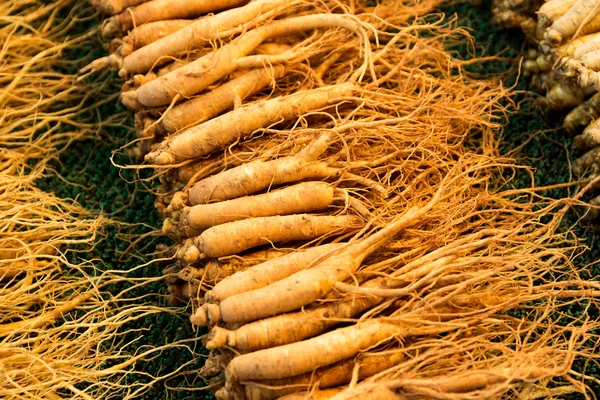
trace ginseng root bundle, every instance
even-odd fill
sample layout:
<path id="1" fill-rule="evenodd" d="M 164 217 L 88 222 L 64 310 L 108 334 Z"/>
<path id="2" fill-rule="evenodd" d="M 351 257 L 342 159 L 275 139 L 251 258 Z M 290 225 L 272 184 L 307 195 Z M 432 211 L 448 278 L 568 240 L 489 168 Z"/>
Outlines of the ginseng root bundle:
<path id="1" fill-rule="evenodd" d="M 306 1 L 192 2 L 182 10 L 161 0 L 150 0 L 124 10 L 94 2 L 101 11 L 111 14 L 101 28 L 112 54 L 85 67 L 85 72 L 109 67 L 125 79 L 119 99 L 134 115 L 137 138 L 128 150 L 139 162 L 122 168 L 152 168 L 158 184 L 156 206 L 164 220 L 161 232 L 174 242 L 162 255 L 172 261 L 163 271 L 172 302 L 191 302 L 190 323 L 209 328 L 202 340 L 211 353 L 200 373 L 210 379 L 210 386 L 218 399 L 371 398 L 497 398 L 509 393 L 547 390 L 554 394 L 559 381 L 563 393 L 584 393 L 588 390 L 572 371 L 574 357 L 590 355 L 584 344 L 596 323 L 554 324 L 547 315 L 572 298 L 595 302 L 597 284 L 580 279 L 569 263 L 578 248 L 570 235 L 557 229 L 572 202 L 547 200 L 534 190 L 507 190 L 501 175 L 519 167 L 498 153 L 499 139 L 495 134 L 502 124 L 507 91 L 495 80 L 476 80 L 463 71 L 464 63 L 444 47 L 451 41 L 471 42 L 468 33 L 433 12 L 438 2 L 381 1 L 378 5 L 357 1 Z M 162 10 L 142 18 L 149 9 Z"/>

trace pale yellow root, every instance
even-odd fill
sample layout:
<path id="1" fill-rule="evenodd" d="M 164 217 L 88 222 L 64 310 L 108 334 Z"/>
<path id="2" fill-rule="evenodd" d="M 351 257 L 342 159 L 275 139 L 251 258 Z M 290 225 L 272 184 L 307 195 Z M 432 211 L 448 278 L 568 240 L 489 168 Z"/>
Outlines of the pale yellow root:
<path id="1" fill-rule="evenodd" d="M 216 2 L 212 0 L 188 0 L 184 1 L 176 0 L 151 0 L 104 20 L 101 30 L 101 34 L 105 38 L 117 36 L 121 36 L 136 26 L 156 21 L 166 20 L 194 18 L 212 12 L 235 7 L 244 3 L 247 0 L 220 0 Z"/>
<path id="2" fill-rule="evenodd" d="M 563 45 L 562 45 L 556 50 L 556 54 L 561 57 L 571 56 L 581 47 L 592 41 L 597 41 L 600 37 L 600 31 L 595 33 L 590 34 L 583 36 L 581 36 L 569 41 Z"/>
<path id="3" fill-rule="evenodd" d="M 43 243 L 35 243 L 26 245 L 15 240 L 15 246 L 9 246 L 8 243 L 4 243 L 5 248 L 0 248 L 0 260 L 9 260 L 18 258 L 22 257 L 26 255 L 49 256 L 58 255 L 58 250 L 54 246 Z"/>
<path id="4" fill-rule="evenodd" d="M 566 13 L 578 0 L 552 0 L 546 2 L 541 6 L 537 12 L 538 18 L 540 24 L 545 27 L 549 26 L 557 19 Z"/>
<path id="5" fill-rule="evenodd" d="M 269 161 L 255 160 L 208 177 L 197 182 L 189 189 L 189 193 L 176 193 L 171 204 L 171 210 L 181 209 L 187 203 L 193 205 L 238 198 L 264 190 L 270 187 L 311 178 L 322 177 L 325 164 L 313 162 L 328 149 L 329 135 L 322 135 L 295 155 L 284 157 Z"/>
<path id="6" fill-rule="evenodd" d="M 296 312 L 284 314 L 247 323 L 236 329 L 230 330 L 215 326 L 208 336 L 207 348 L 231 347 L 244 351 L 252 351 L 296 342 L 316 335 L 337 324 L 342 320 L 354 317 L 367 310 L 381 303 L 384 299 L 379 294 L 397 285 L 403 286 L 403 282 L 417 282 L 420 278 L 434 273 L 445 266 L 451 264 L 455 256 L 438 256 L 432 253 L 422 259 L 415 260 L 416 265 L 423 265 L 413 270 L 401 279 L 391 281 L 381 278 L 370 280 L 357 287 L 340 283 L 336 284 L 337 290 L 344 290 L 343 286 L 348 286 L 353 295 L 348 299 L 339 299 L 331 298 L 328 302 L 321 304 L 314 304 Z M 214 312 L 215 304 L 205 304 L 197 310 L 196 315 L 200 314 L 206 309 L 206 320 L 215 319 Z M 394 291 L 394 296 L 406 295 L 418 289 L 419 283 Z"/>
<path id="7" fill-rule="evenodd" d="M 64 314 L 74 309 L 92 297 L 94 293 L 88 292 L 77 296 L 52 310 L 43 313 L 35 317 L 15 322 L 7 323 L 0 325 L 0 337 L 23 330 L 31 330 L 42 327 L 47 324 L 54 322 L 57 319 L 62 318 Z"/>
<path id="8" fill-rule="evenodd" d="M 487 370 L 472 370 L 453 375 L 441 376 L 428 379 L 411 379 L 381 380 L 374 383 L 359 385 L 345 391 L 334 397 L 335 400 L 351 400 L 362 398 L 374 388 L 385 387 L 406 393 L 412 396 L 430 396 L 437 398 L 454 394 L 467 394 L 497 384 L 504 384 L 519 381 L 537 381 L 547 377 L 551 377 L 561 373 L 561 367 L 556 369 L 531 366 L 532 367 L 494 368 Z"/>
<path id="9" fill-rule="evenodd" d="M 582 156 L 575 161 L 572 168 L 574 174 L 580 178 L 589 175 L 594 176 L 600 173 L 600 145 L 587 152 Z"/>
<path id="10" fill-rule="evenodd" d="M 185 98 L 197 94 L 206 89 L 212 84 L 236 70 L 239 66 L 238 62 L 250 53 L 265 40 L 273 37 L 289 35 L 298 32 L 322 28 L 344 28 L 359 35 L 362 28 L 356 21 L 346 15 L 330 14 L 315 14 L 278 20 L 245 33 L 226 45 L 176 70 L 142 86 L 135 91 L 127 92 L 122 94 L 122 98 L 133 98 L 143 106 L 154 107 L 168 105 L 177 97 Z M 242 67 L 248 68 L 248 64 Z"/>
<path id="11" fill-rule="evenodd" d="M 339 323 L 340 320 L 353 317 L 362 312 L 371 308 L 380 303 L 383 299 L 374 295 L 365 295 L 351 296 L 350 300 L 342 299 L 321 304 L 315 304 L 298 311 L 274 316 L 247 323 L 236 329 L 230 330 L 216 326 L 212 330 L 208 336 L 206 347 L 210 349 L 214 348 L 229 347 L 244 351 L 253 351 L 292 343 L 312 337 Z M 215 305 L 206 303 L 195 312 L 196 317 L 206 310 L 206 319 L 210 321 L 214 319 L 213 312 Z M 384 279 L 379 278 L 367 282 L 359 287 L 363 288 L 386 288 Z"/>
<path id="12" fill-rule="evenodd" d="M 122 68 L 119 72 L 119 76 L 125 78 L 131 74 L 145 73 L 154 66 L 163 63 L 186 52 L 205 45 L 217 39 L 220 32 L 241 26 L 253 20 L 262 14 L 284 5 L 289 2 L 286 0 L 258 0 L 236 9 L 226 11 L 199 19 L 191 25 L 135 51 L 123 59 Z"/>
<path id="13" fill-rule="evenodd" d="M 342 392 L 343 389 L 328 389 L 324 390 L 316 390 L 307 392 L 295 393 L 286 395 L 279 398 L 279 400 L 327 400 L 332 398 L 336 395 Z"/>
<path id="14" fill-rule="evenodd" d="M 544 36 L 550 43 L 560 43 L 565 38 L 571 37 L 585 22 L 590 20 L 600 13 L 600 3 L 596 0 L 578 0 L 566 13 L 554 21 Z"/>
<path id="15" fill-rule="evenodd" d="M 600 50 L 596 50 L 585 54 L 585 55 L 580 58 L 582 65 L 590 69 L 595 71 L 599 71 L 600 69 Z"/>
<path id="16" fill-rule="evenodd" d="M 600 116 L 600 93 L 597 93 L 590 98 L 573 109 L 565 118 L 563 124 L 563 128 L 573 134 L 579 127 L 586 126 Z"/>
<path id="17" fill-rule="evenodd" d="M 543 109 L 550 110 L 565 110 L 576 106 L 582 103 L 585 98 L 586 90 L 575 86 L 571 86 L 566 84 L 558 83 L 549 90 L 545 98 L 539 98 L 537 102 Z"/>
<path id="18" fill-rule="evenodd" d="M 314 261 L 319 259 L 338 249 L 342 248 L 345 244 L 341 243 L 339 244 L 328 244 L 294 252 L 261 263 L 244 270 L 224 279 L 207 292 L 205 296 L 206 300 L 213 303 L 222 301 L 231 296 L 266 286 L 272 283 L 282 279 L 310 266 Z"/>
<path id="19" fill-rule="evenodd" d="M 591 123 L 584 129 L 583 133 L 575 137 L 573 142 L 576 147 L 583 150 L 587 150 L 596 146 L 600 145 L 600 119 L 597 119 Z"/>
<path id="20" fill-rule="evenodd" d="M 287 345 L 271 348 L 237 356 L 230 362 L 225 371 L 227 381 L 241 381 L 285 378 L 311 372 L 316 368 L 332 364 L 354 356 L 359 352 L 396 336 L 401 337 L 406 335 L 409 329 L 395 324 L 386 323 L 376 320 L 371 320 L 355 325 L 338 329 L 311 339 Z"/>
<path id="21" fill-rule="evenodd" d="M 118 54 L 124 57 L 130 54 L 134 51 L 182 29 L 194 23 L 194 20 L 184 19 L 177 19 L 173 20 L 169 20 L 152 22 L 137 26 L 130 31 L 122 40 L 122 44 Z"/>
<path id="22" fill-rule="evenodd" d="M 132 52 L 183 28 L 194 22 L 193 20 L 169 20 L 165 21 L 160 21 L 152 22 L 135 27 L 126 36 L 121 39 L 113 39 L 115 49 L 111 49 L 112 54 L 95 60 L 80 70 L 81 74 L 90 71 L 97 71 L 101 69 L 107 68 L 113 71 L 122 69 L 123 58 Z"/>
<path id="23" fill-rule="evenodd" d="M 330 206 L 333 202 L 334 196 L 334 190 L 332 186 L 324 182 L 304 182 L 299 184 L 272 191 L 261 195 L 249 196 L 217 203 L 201 204 L 183 209 L 176 228 L 173 229 L 166 219 L 163 228 L 163 234 L 184 237 L 197 236 L 204 230 L 214 226 L 243 219 L 250 218 L 307 213 L 323 210 Z"/>
<path id="24" fill-rule="evenodd" d="M 385 386 L 379 387 L 371 387 L 353 397 L 348 397 L 348 399 L 357 400 L 369 399 L 370 400 L 433 400 L 429 398 L 423 397 L 416 398 L 414 397 L 407 398 L 394 392 Z M 304 393 L 292 394 L 281 397 L 279 400 L 307 400 L 334 399 L 343 393 L 343 387 L 338 389 L 334 389 L 310 391 Z"/>
<path id="25" fill-rule="evenodd" d="M 338 216 L 317 216 L 302 214 L 298 215 L 252 218 L 220 225 L 210 228 L 192 240 L 193 245 L 185 250 L 184 258 L 190 263 L 202 256 L 217 257 L 238 254 L 248 249 L 262 245 L 283 242 L 312 240 L 330 234 L 340 234 L 359 229 L 363 224 L 360 218 L 346 215 Z"/>
<path id="26" fill-rule="evenodd" d="M 204 156 L 218 149 L 224 148 L 237 140 L 244 138 L 256 130 L 283 120 L 289 120 L 313 110 L 322 108 L 351 95 L 357 88 L 351 82 L 337 85 L 300 92 L 287 96 L 261 101 L 242 107 L 187 130 L 178 135 L 168 138 L 158 146 L 156 150 L 146 155 L 144 160 L 153 164 L 165 165 L 177 163 L 191 158 Z"/>
<path id="27" fill-rule="evenodd" d="M 592 37 L 581 44 L 575 49 L 573 53 L 573 57 L 580 59 L 586 54 L 595 51 L 600 50 L 600 37 L 595 35 L 589 35 Z"/>
<path id="28" fill-rule="evenodd" d="M 256 251 L 242 256 L 223 257 L 217 260 L 210 260 L 200 267 L 196 268 L 191 266 L 183 267 L 175 265 L 172 272 L 168 268 L 162 271 L 166 275 L 165 279 L 178 281 L 179 280 L 190 282 L 194 280 L 200 280 L 203 284 L 211 287 L 227 277 L 232 275 L 237 272 L 266 262 L 270 260 L 282 257 L 290 253 L 292 249 L 277 249 L 271 248 L 269 249 Z"/>
<path id="29" fill-rule="evenodd" d="M 594 18 L 590 19 L 578 32 L 579 35 L 586 35 L 596 33 L 600 30 L 600 14 L 597 14 Z"/>
<path id="30" fill-rule="evenodd" d="M 252 321 L 294 310 L 309 304 L 326 295 L 331 291 L 335 283 L 348 279 L 360 266 L 365 257 L 366 257 L 403 229 L 425 214 L 428 208 L 420 208 L 415 206 L 396 218 L 393 222 L 377 232 L 363 239 L 347 245 L 312 268 L 303 270 L 265 287 L 236 295 L 226 299 L 218 305 L 212 304 L 198 310 L 191 318 L 192 323 L 200 325 L 213 324 L 222 321 L 235 323 Z"/>
<path id="31" fill-rule="evenodd" d="M 178 105 L 167 111 L 163 116 L 157 128 L 170 133 L 195 125 L 205 122 L 227 110 L 239 107 L 245 98 L 259 91 L 275 80 L 281 77 L 284 72 L 284 66 L 274 66 L 269 68 L 255 69 L 229 81 L 218 87 L 204 94 L 189 100 Z"/>
<path id="32" fill-rule="evenodd" d="M 364 379 L 392 367 L 404 359 L 404 355 L 402 352 L 389 352 L 391 353 L 369 355 L 368 353 L 359 355 L 352 359 L 342 361 L 334 365 L 320 368 L 305 374 L 295 376 L 279 380 L 256 381 L 245 385 L 246 400 L 270 400 L 278 398 L 285 395 L 309 389 L 313 386 L 317 386 L 321 389 L 338 387 L 349 383 L 352 379 L 355 368 L 358 366 L 357 379 Z"/>
<path id="33" fill-rule="evenodd" d="M 594 93 L 600 90 L 600 73 L 584 67 L 579 60 L 572 58 L 566 58 L 561 61 L 561 71 L 564 76 L 568 78 L 573 78 L 581 88 L 588 90 L 591 89 Z"/>

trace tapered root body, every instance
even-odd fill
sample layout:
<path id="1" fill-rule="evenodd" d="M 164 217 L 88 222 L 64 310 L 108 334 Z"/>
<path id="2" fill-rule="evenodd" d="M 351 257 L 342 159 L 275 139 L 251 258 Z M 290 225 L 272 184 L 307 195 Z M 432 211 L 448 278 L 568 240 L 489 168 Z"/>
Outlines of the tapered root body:
<path id="1" fill-rule="evenodd" d="M 313 391 L 294 397 L 292 395 L 284 396 L 278 400 L 282 400 L 307 399 L 306 395 L 308 395 L 310 399 L 316 399 L 318 398 L 336 400 L 344 399 L 349 400 L 360 400 L 364 399 L 375 400 L 407 400 L 407 397 L 396 393 L 390 389 L 384 386 L 371 386 L 358 394 L 348 393 L 343 389 L 336 389 L 337 393 L 332 392 L 334 389 Z M 426 396 L 411 396 L 409 400 L 431 400 L 431 398 Z M 313 393 L 316 393 L 316 397 L 313 397 Z"/>
<path id="2" fill-rule="evenodd" d="M 155 65 L 159 65 L 185 52 L 202 46 L 218 38 L 218 33 L 243 25 L 262 14 L 284 5 L 289 1 L 285 0 L 260 0 L 252 2 L 245 6 L 230 10 L 224 11 L 213 16 L 208 16 L 200 19 L 189 26 L 136 51 L 124 58 L 122 68 L 119 72 L 120 76 L 124 78 L 131 74 L 145 73 Z"/>
<path id="3" fill-rule="evenodd" d="M 215 326 L 210 335 L 210 340 L 207 344 L 207 348 L 218 348 L 226 346 L 246 351 L 253 351 L 293 343 L 320 334 L 326 329 L 337 324 L 340 319 L 350 318 L 380 303 L 382 298 L 370 295 L 366 296 L 354 296 L 349 300 L 341 300 L 320 305 L 311 306 L 301 311 L 274 316 L 245 324 L 235 330 L 229 330 Z M 364 287 L 381 287 L 384 282 L 380 278 L 365 283 Z"/>
<path id="4" fill-rule="evenodd" d="M 600 6 L 596 0 L 578 0 L 566 13 L 559 18 L 555 20 L 545 35 L 546 39 L 553 43 L 560 43 L 565 38 L 567 38 L 573 35 L 586 19 L 591 19 L 600 13 Z"/>
<path id="5" fill-rule="evenodd" d="M 273 68 L 259 69 L 250 71 L 202 95 L 189 100 L 177 106 L 165 113 L 159 125 L 167 132 L 174 132 L 193 125 L 199 124 L 219 115 L 224 111 L 234 108 L 234 106 L 248 96 L 261 90 L 271 82 L 276 79 L 280 78 L 283 74 L 284 70 L 284 66 L 274 66 Z"/>
<path id="6" fill-rule="evenodd" d="M 267 400 L 276 399 L 282 396 L 308 389 L 317 382 L 320 388 L 332 388 L 348 384 L 351 380 L 355 367 L 359 365 L 357 378 L 362 379 L 372 376 L 393 366 L 403 360 L 403 353 L 397 352 L 387 354 L 377 354 L 372 356 L 366 355 L 360 355 L 354 358 L 340 362 L 334 365 L 320 368 L 312 372 L 283 379 L 277 380 L 258 381 L 257 384 L 250 383 L 245 386 L 245 392 L 247 400 Z"/>
<path id="7" fill-rule="evenodd" d="M 204 255 L 211 257 L 221 257 L 240 253 L 245 250 L 265 244 L 315 239 L 325 235 L 335 233 L 339 234 L 357 229 L 362 225 L 360 218 L 352 216 L 326 216 L 293 215 L 289 216 L 264 217 L 232 222 L 210 228 L 192 241 Z"/>
<path id="8" fill-rule="evenodd" d="M 279 400 L 327 400 L 331 399 L 342 392 L 343 389 L 337 388 L 336 389 L 314 390 L 308 391 L 306 392 L 294 393 L 280 397 Z"/>
<path id="9" fill-rule="evenodd" d="M 131 30 L 127 36 L 123 38 L 123 45 L 119 54 L 124 57 L 130 54 L 135 50 L 139 49 L 188 26 L 194 22 L 193 20 L 181 19 L 176 20 L 158 21 L 145 24 L 138 26 Z"/>
<path id="10" fill-rule="evenodd" d="M 565 118 L 562 126 L 571 133 L 574 133 L 579 127 L 587 125 L 600 116 L 600 93 L 597 93 L 588 100 L 574 108 Z"/>
<path id="11" fill-rule="evenodd" d="M 177 231 L 172 233 L 189 237 L 199 230 L 204 230 L 213 226 L 248 218 L 307 213 L 324 209 L 333 203 L 334 193 L 333 187 L 323 182 L 305 182 L 261 195 L 249 196 L 217 203 L 203 204 L 184 208 L 179 221 Z"/>
<path id="12" fill-rule="evenodd" d="M 581 57 L 581 61 L 582 63 L 585 67 L 590 69 L 596 71 L 600 70 L 600 50 L 598 50 L 588 53 Z"/>
<path id="13" fill-rule="evenodd" d="M 600 173 L 600 145 L 587 152 L 573 163 L 573 171 L 577 176 L 582 177 L 586 175 L 591 175 L 593 176 Z"/>
<path id="14" fill-rule="evenodd" d="M 310 266 L 316 260 L 331 253 L 336 250 L 342 248 L 346 244 L 328 244 L 290 253 L 253 266 L 230 277 L 224 279 L 206 294 L 206 300 L 213 303 L 222 301 L 228 297 L 266 286 L 272 283 L 287 277 Z"/>
<path id="15" fill-rule="evenodd" d="M 216 2 L 212 0 L 189 0 L 185 1 L 171 0 L 151 0 L 143 3 L 120 14 L 114 16 L 105 21 L 102 27 L 102 33 L 103 37 L 111 37 L 117 35 L 121 35 L 136 26 L 155 21 L 192 18 L 212 12 L 230 8 L 243 4 L 247 0 L 220 0 Z"/>
<path id="16" fill-rule="evenodd" d="M 357 269 L 365 258 L 390 238 L 410 224 L 419 214 L 418 208 L 414 207 L 398 218 L 394 222 L 372 235 L 355 243 L 349 244 L 311 269 L 303 270 L 265 287 L 227 298 L 217 307 L 209 307 L 204 314 L 200 308 L 193 318 L 193 323 L 215 323 L 220 321 L 231 322 L 248 322 L 294 310 L 311 303 L 323 297 L 330 292 L 336 282 L 348 279 Z"/>
<path id="17" fill-rule="evenodd" d="M 586 150 L 594 147 L 600 145 L 600 119 L 596 119 L 585 128 L 582 134 L 575 137 L 574 140 L 574 144 L 577 148 Z"/>
<path id="18" fill-rule="evenodd" d="M 329 365 L 354 356 L 359 352 L 396 336 L 402 336 L 406 331 L 402 327 L 373 320 L 356 325 L 336 330 L 305 341 L 244 354 L 234 358 L 225 370 L 227 381 L 238 381 L 266 379 L 279 379 L 307 373 L 319 367 Z"/>
<path id="19" fill-rule="evenodd" d="M 358 25 L 351 19 L 343 15 L 327 14 L 317 14 L 290 18 L 265 25 L 248 32 L 228 44 L 209 54 L 138 88 L 136 98 L 144 106 L 155 107 L 169 104 L 176 96 L 187 97 L 199 93 L 215 82 L 236 70 L 238 60 L 247 55 L 268 38 L 298 32 L 314 29 L 332 27 L 342 27 L 354 31 L 358 31 Z"/>
<path id="20" fill-rule="evenodd" d="M 453 394 L 467 394 L 495 384 L 522 381 L 537 381 L 552 376 L 557 370 L 532 366 L 524 368 L 491 368 L 487 370 L 472 370 L 449 376 L 440 376 L 429 379 L 381 380 L 375 383 L 366 384 L 347 389 L 335 397 L 335 400 L 365 399 L 372 390 L 382 387 L 390 387 L 401 388 L 403 392 L 412 394 L 418 398 L 428 398 L 442 396 L 446 397 Z"/>
<path id="21" fill-rule="evenodd" d="M 537 13 L 540 23 L 545 26 L 549 26 L 557 19 L 566 13 L 578 0 L 552 0 L 548 1 L 541 5 Z"/>
<path id="22" fill-rule="evenodd" d="M 189 129 L 174 137 L 168 139 L 159 146 L 157 150 L 146 155 L 146 161 L 155 164 L 166 165 L 175 163 L 191 158 L 204 156 L 216 150 L 221 149 L 261 128 L 265 127 L 282 120 L 289 120 L 315 109 L 323 108 L 353 93 L 356 88 L 351 82 L 319 89 L 303 91 L 287 96 L 258 102 L 238 109 Z"/>
<path id="23" fill-rule="evenodd" d="M 580 59 L 586 54 L 600 50 L 600 37 L 594 35 L 593 38 L 578 46 L 573 53 L 573 57 Z"/>
<path id="24" fill-rule="evenodd" d="M 190 189 L 186 201 L 193 205 L 232 199 L 255 193 L 270 187 L 286 183 L 322 176 L 324 171 L 326 172 L 326 165 L 322 163 L 312 162 L 328 148 L 327 137 L 324 135 L 294 156 L 283 157 L 279 159 L 268 161 L 256 160 L 225 171 L 202 180 L 193 185 Z"/>

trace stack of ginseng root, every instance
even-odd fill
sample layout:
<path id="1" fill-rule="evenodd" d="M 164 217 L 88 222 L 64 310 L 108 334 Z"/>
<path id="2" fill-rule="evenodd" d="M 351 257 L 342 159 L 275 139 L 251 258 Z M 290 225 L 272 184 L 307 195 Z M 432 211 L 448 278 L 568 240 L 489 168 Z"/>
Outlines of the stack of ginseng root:
<path id="1" fill-rule="evenodd" d="M 497 153 L 504 89 L 497 81 L 476 81 L 463 74 L 463 63 L 445 48 L 470 41 L 468 34 L 430 11 L 439 5 L 436 1 L 384 1 L 375 7 L 356 1 L 288 1 L 266 0 L 220 2 L 151 0 L 128 9 L 98 0 L 93 3 L 102 11 L 116 13 L 105 21 L 101 34 L 112 39 L 110 56 L 96 61 L 85 70 L 111 67 L 126 79 L 120 99 L 135 115 L 137 137 L 134 154 L 145 156 L 145 165 L 124 168 L 153 168 L 160 183 L 156 205 L 164 219 L 163 232 L 178 243 L 164 253 L 176 262 L 164 270 L 172 298 L 192 302 L 192 324 L 211 327 L 204 339 L 210 355 L 201 371 L 219 399 L 350 399 L 441 399 L 504 398 L 518 392 L 528 399 L 589 391 L 585 380 L 571 370 L 576 357 L 593 358 L 596 322 L 563 315 L 559 322 L 551 314 L 567 303 L 582 300 L 595 307 L 599 284 L 582 280 L 569 261 L 579 250 L 571 232 L 556 229 L 573 200 L 556 201 L 538 196 L 536 189 L 501 191 L 503 176 L 520 168 Z"/>
<path id="2" fill-rule="evenodd" d="M 556 0 L 544 1 L 496 0 L 493 9 L 496 21 L 502 25 L 509 28 L 520 27 L 533 48 L 528 51 L 524 64 L 524 72 L 531 77 L 531 87 L 543 96 L 538 99 L 538 103 L 544 111 L 571 110 L 565 118 L 563 128 L 574 137 L 573 146 L 583 153 L 572 165 L 572 172 L 581 179 L 596 178 L 600 172 L 600 0 Z M 596 218 L 600 213 L 599 209 L 595 208 L 590 210 L 586 218 L 591 219 Z M 600 206 L 600 195 L 590 201 L 591 206 Z"/>

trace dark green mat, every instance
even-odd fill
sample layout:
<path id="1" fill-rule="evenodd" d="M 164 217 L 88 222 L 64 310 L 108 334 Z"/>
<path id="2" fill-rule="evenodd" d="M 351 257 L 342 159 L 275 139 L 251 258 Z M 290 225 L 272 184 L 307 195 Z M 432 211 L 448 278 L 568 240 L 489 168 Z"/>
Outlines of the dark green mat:
<path id="1" fill-rule="evenodd" d="M 153 206 L 153 195 L 130 183 L 134 177 L 132 171 L 121 171 L 111 165 L 110 157 L 113 150 L 131 139 L 131 134 L 124 130 L 112 130 L 108 136 L 96 141 L 83 141 L 75 143 L 54 167 L 69 181 L 91 188 L 87 190 L 66 183 L 55 177 L 49 177 L 39 182 L 39 187 L 66 198 L 76 198 L 84 207 L 105 212 L 120 220 L 131 223 L 144 223 L 157 228 L 162 224 Z M 535 180 L 538 185 L 564 182 L 569 179 L 568 163 L 565 148 L 571 143 L 563 130 L 556 131 L 531 142 L 523 149 L 522 156 L 526 158 L 525 163 L 536 168 Z M 520 53 L 523 40 L 518 31 L 500 31 L 490 23 L 491 16 L 489 12 L 466 5 L 461 5 L 448 10 L 447 14 L 458 13 L 461 25 L 469 26 L 477 41 L 479 55 L 501 53 L 506 57 L 515 57 Z M 135 345 L 129 348 L 130 353 L 145 345 L 161 345 L 181 339 L 196 337 L 187 319 L 164 316 L 140 319 L 133 328 L 147 328 L 130 337 L 143 336 Z M 507 148 L 518 145 L 528 137 L 528 133 L 560 125 L 561 116 L 542 117 L 536 109 L 525 104 L 520 113 L 512 116 L 504 134 L 507 141 Z M 120 255 L 131 243 L 122 239 L 114 227 L 108 227 L 107 238 L 96 247 L 90 257 L 99 257 L 110 267 L 129 269 L 141 261 L 135 258 L 121 263 Z M 597 279 L 599 270 L 595 267 L 584 270 L 584 266 L 598 259 L 600 248 L 597 244 L 599 229 L 593 224 L 576 227 L 577 235 L 592 249 L 577 261 L 582 267 L 582 279 Z M 177 350 L 166 351 L 158 358 L 149 362 L 139 362 L 134 367 L 139 371 L 157 374 L 175 370 L 181 363 L 192 360 L 194 354 Z M 207 392 L 167 391 L 165 384 L 160 383 L 142 397 L 152 399 L 194 399 L 211 398 Z M 512 69 L 513 75 L 507 78 L 506 84 L 513 85 L 516 74 L 514 61 L 491 62 L 481 66 L 472 67 L 471 72 L 482 73 L 496 73 Z M 196 374 L 192 373 L 168 382 L 169 387 L 199 387 L 203 382 Z M 165 305 L 166 284 L 155 283 L 146 287 L 147 292 L 158 294 L 153 298 L 156 305 Z M 143 272 L 145 276 L 161 276 L 162 265 L 152 265 Z M 600 379 L 600 372 L 592 362 L 585 371 Z M 121 107 L 116 103 L 103 109 L 103 115 L 110 115 Z M 557 190 L 547 195 L 555 197 L 568 195 L 568 190 Z M 530 185 L 529 178 L 524 176 L 514 186 Z M 522 77 L 517 84 L 516 89 L 526 89 L 526 80 Z M 571 306 L 568 312 L 574 315 L 581 312 L 582 308 Z M 584 360 L 577 360 L 576 369 L 583 370 Z M 136 232 L 141 235 L 151 229 L 139 227 Z M 117 163 L 127 163 L 125 157 L 115 157 Z M 202 365 L 203 358 L 197 358 L 196 369 Z M 203 352 L 198 342 L 196 356 Z M 592 310 L 595 314 L 590 317 L 598 319 L 598 310 Z M 115 287 L 119 291 L 125 287 Z"/>

